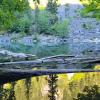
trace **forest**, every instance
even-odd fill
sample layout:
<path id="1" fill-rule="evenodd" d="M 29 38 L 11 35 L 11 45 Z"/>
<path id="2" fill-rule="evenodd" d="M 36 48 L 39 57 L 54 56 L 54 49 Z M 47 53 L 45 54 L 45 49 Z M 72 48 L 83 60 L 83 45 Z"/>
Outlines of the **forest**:
<path id="1" fill-rule="evenodd" d="M 58 0 L 48 0 L 48 3 L 46 7 L 40 4 L 39 0 L 33 0 L 34 4 L 33 6 L 34 6 L 32 10 L 31 6 L 30 8 L 29 1 L 25 0 L 14 0 L 16 1 L 11 0 L 9 1 L 5 0 L 1 0 L 0 3 L 0 28 L 1 34 L 7 32 L 11 34 L 11 33 L 16 32 L 16 33 L 29 35 L 34 34 L 44 34 L 51 35 L 66 36 L 67 32 L 68 34 L 68 28 L 67 30 L 65 26 L 68 26 L 69 20 L 67 19 L 62 21 L 58 19 L 57 14 L 57 10 L 60 5 L 58 2 Z M 100 17 L 100 1 L 98 0 L 80 0 L 85 7 L 81 12 L 83 16 L 90 16 L 87 14 L 92 13 L 90 14 L 91 16 L 89 17 L 94 17 L 99 19 Z M 35 14 L 32 14 L 33 13 Z"/>

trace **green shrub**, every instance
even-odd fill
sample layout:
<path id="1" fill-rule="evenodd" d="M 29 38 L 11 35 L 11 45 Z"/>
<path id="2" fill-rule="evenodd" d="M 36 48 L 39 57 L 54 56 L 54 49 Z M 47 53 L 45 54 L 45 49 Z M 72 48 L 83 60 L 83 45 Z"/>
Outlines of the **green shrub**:
<path id="1" fill-rule="evenodd" d="M 100 0 L 80 0 L 83 4 L 85 8 L 83 10 L 81 13 L 83 16 L 88 17 L 92 17 L 100 19 Z"/>
<path id="2" fill-rule="evenodd" d="M 46 6 L 47 11 L 53 14 L 56 14 L 57 13 L 58 3 L 57 4 L 58 0 L 48 0 L 47 7 Z"/>
<path id="3" fill-rule="evenodd" d="M 8 29 L 12 27 L 13 21 L 15 21 L 16 18 L 12 15 L 11 14 L 9 11 L 5 11 L 5 12 L 4 14 L 3 10 L 0 9 L 0 30 L 4 30 Z"/>
<path id="4" fill-rule="evenodd" d="M 50 13 L 46 12 L 47 11 L 43 11 L 39 13 L 39 17 L 38 21 L 39 20 L 38 22 L 39 30 L 40 35 L 41 33 L 50 34 L 49 28 L 50 28 L 49 20 L 50 18 Z"/>
<path id="5" fill-rule="evenodd" d="M 38 26 L 39 34 L 55 35 L 58 36 L 65 36 L 68 32 L 68 20 L 60 21 L 55 21 L 55 23 L 51 23 L 51 18 L 53 22 L 53 18 L 55 20 L 57 16 L 54 16 L 56 15 L 49 13 L 51 12 L 45 11 L 40 11 L 38 18 Z"/>
<path id="6" fill-rule="evenodd" d="M 53 33 L 55 35 L 61 36 L 62 37 L 67 35 L 68 31 L 68 20 L 63 20 L 65 21 L 59 21 L 52 26 L 52 30 L 54 30 Z"/>
<path id="7" fill-rule="evenodd" d="M 29 29 L 32 24 L 32 22 L 30 18 L 26 15 L 24 15 L 24 16 L 18 19 L 13 25 L 11 29 L 11 31 L 19 32 L 23 32 L 28 33 L 29 31 Z"/>
<path id="8" fill-rule="evenodd" d="M 29 6 L 27 0 L 0 0 L 0 30 L 8 30 L 13 26 L 13 22 L 14 23 L 18 20 L 16 19 L 20 19 L 16 16 L 17 11 L 21 16 L 22 14 L 22 13 L 26 11 L 28 8 L 29 10 Z"/>

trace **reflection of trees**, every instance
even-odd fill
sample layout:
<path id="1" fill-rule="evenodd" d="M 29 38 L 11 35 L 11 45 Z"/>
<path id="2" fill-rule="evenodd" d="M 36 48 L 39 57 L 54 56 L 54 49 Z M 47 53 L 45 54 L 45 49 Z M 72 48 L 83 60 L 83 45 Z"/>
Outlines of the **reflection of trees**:
<path id="1" fill-rule="evenodd" d="M 3 90 L 3 85 L 0 85 L 0 99 L 2 100 Z"/>
<path id="2" fill-rule="evenodd" d="M 11 83 L 11 88 L 9 98 L 8 100 L 15 100 L 15 93 L 14 88 L 16 83 L 14 82 Z"/>
<path id="3" fill-rule="evenodd" d="M 15 93 L 14 89 L 15 85 L 15 82 L 12 82 L 11 84 L 11 88 L 9 89 L 4 89 L 2 85 L 2 90 L 0 92 L 1 93 L 0 96 L 0 100 L 16 100 L 15 97 Z"/>
<path id="4" fill-rule="evenodd" d="M 92 86 L 85 86 L 82 93 L 78 93 L 77 97 L 78 98 L 73 100 L 100 100 L 100 96 L 99 87 L 96 85 Z"/>
<path id="5" fill-rule="evenodd" d="M 56 100 L 57 88 L 57 82 L 58 78 L 57 80 L 58 76 L 56 74 L 52 74 L 51 76 L 50 74 L 47 80 L 48 80 L 49 89 L 49 93 L 48 98 L 49 96 L 50 100 Z"/>
<path id="6" fill-rule="evenodd" d="M 74 74 L 72 78 L 69 80 L 67 75 L 54 75 L 56 74 L 50 75 L 48 77 L 46 82 L 45 77 L 47 76 L 35 77 L 31 78 L 27 78 L 27 79 L 16 82 L 16 85 L 14 81 L 14 83 L 10 83 L 11 85 L 3 87 L 4 86 L 0 86 L 0 100 L 33 100 L 48 100 L 49 97 L 49 100 L 73 100 L 74 97 L 74 100 L 96 100 L 100 100 L 100 99 L 98 99 L 97 96 L 100 98 L 100 92 L 97 91 L 99 91 L 100 83 L 100 73 L 95 72 L 97 73 L 95 73 L 90 73 Z M 92 98 L 92 93 L 93 95 L 93 97 L 97 99 L 87 99 L 86 97 L 90 97 Z M 47 83 L 48 81 L 48 85 L 47 87 Z M 82 98 L 84 97 L 85 99 Z M 16 95 L 16 99 L 15 97 Z"/>
<path id="7" fill-rule="evenodd" d="M 31 78 L 26 78 L 25 82 L 26 88 L 26 96 L 27 100 L 29 100 L 29 98 L 30 92 L 29 94 L 30 90 L 29 92 L 31 84 Z"/>

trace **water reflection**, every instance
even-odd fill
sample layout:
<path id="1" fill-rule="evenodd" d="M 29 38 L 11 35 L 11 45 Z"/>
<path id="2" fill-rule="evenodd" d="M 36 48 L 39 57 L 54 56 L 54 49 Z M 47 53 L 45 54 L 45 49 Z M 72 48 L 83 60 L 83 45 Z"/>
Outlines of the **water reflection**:
<path id="1" fill-rule="evenodd" d="M 94 73 L 80 73 L 71 75 L 71 77 L 70 78 L 70 74 L 54 75 L 42 76 L 38 77 L 34 77 L 21 80 L 20 80 L 16 82 L 11 83 L 0 86 L 0 100 L 98 100 L 100 100 L 95 98 L 97 98 L 97 95 L 100 99 L 100 73 L 96 72 Z M 86 98 L 86 97 L 88 98 L 90 94 L 92 99 L 87 99 Z"/>
<path id="2" fill-rule="evenodd" d="M 49 91 L 48 89 L 48 96 L 50 100 L 56 100 L 57 96 L 57 85 L 58 77 L 55 73 L 54 75 L 53 74 L 49 75 L 49 76 L 47 80 L 48 80 Z"/>
<path id="3" fill-rule="evenodd" d="M 20 44 L 13 44 L 9 46 L 2 45 L 4 46 L 0 47 L 0 49 L 1 49 L 5 50 L 4 49 L 14 52 L 18 53 L 17 52 L 19 53 L 20 52 L 33 54 L 40 58 L 41 57 L 51 56 L 55 55 L 64 54 L 68 54 L 68 45 L 66 44 L 59 44 L 55 46 L 43 46 L 40 44 L 33 44 L 33 46 L 27 46 Z"/>

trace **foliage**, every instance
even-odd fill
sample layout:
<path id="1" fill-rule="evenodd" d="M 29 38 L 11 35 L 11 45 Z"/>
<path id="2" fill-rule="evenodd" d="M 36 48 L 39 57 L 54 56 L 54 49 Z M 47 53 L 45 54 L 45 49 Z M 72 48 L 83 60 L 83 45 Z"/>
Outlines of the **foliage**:
<path id="1" fill-rule="evenodd" d="M 25 11 L 28 9 L 28 4 L 27 0 L 0 0 L 0 28 L 4 29 L 8 29 L 12 27 L 13 26 L 13 22 L 14 24 L 17 20 L 18 18 L 19 20 L 19 16 L 18 15 L 20 15 Z M 17 16 L 16 13 L 18 13 L 18 14 Z"/>
<path id="2" fill-rule="evenodd" d="M 47 8 L 47 12 L 48 11 L 53 14 L 56 14 L 57 12 L 57 8 L 58 6 L 57 1 L 59 0 L 48 0 Z"/>
<path id="3" fill-rule="evenodd" d="M 35 30 L 34 28 L 35 33 L 39 33 L 39 28 L 38 30 L 39 24 L 39 9 L 38 4 L 39 3 L 35 2 L 35 9 L 34 14 L 35 18 L 34 16 L 35 20 L 34 19 L 35 26 Z"/>
<path id="4" fill-rule="evenodd" d="M 53 23 L 53 19 L 55 19 L 55 16 L 52 14 L 46 11 L 40 11 L 38 17 L 38 21 L 37 19 L 38 23 L 37 21 L 38 30 L 37 28 L 39 34 L 43 33 L 46 34 L 51 34 L 52 30 L 51 28 L 52 24 L 51 23 Z M 33 19 L 35 19 L 34 22 L 36 22 L 36 18 Z M 51 21 L 52 19 L 52 22 Z"/>
<path id="5" fill-rule="evenodd" d="M 100 18 L 100 0 L 80 0 L 83 4 L 85 7 L 83 11 L 82 10 L 82 15 L 87 16 L 92 16 L 93 17 Z M 89 15 L 89 14 L 90 14 L 91 15 Z"/>
<path id="6" fill-rule="evenodd" d="M 64 36 L 68 33 L 68 20 L 65 20 L 61 22 L 62 21 L 56 21 L 56 23 L 55 24 L 51 24 L 51 19 L 55 19 L 53 18 L 57 17 L 49 12 L 45 11 L 40 11 L 39 15 L 38 16 L 38 33 L 41 34 L 53 35 Z M 35 17 L 34 20 L 35 22 Z"/>
<path id="7" fill-rule="evenodd" d="M 49 34 L 53 35 L 64 36 L 68 31 L 67 32 L 68 28 L 67 30 L 68 25 L 68 21 L 64 20 L 63 22 L 58 21 L 58 19 L 56 15 L 58 6 L 57 1 L 59 0 L 49 0 L 47 5 L 46 10 L 41 11 L 37 11 L 40 9 L 37 10 L 37 7 L 35 7 L 35 14 L 34 18 L 35 26 L 35 32 L 39 33 L 39 34 L 43 33 L 44 34 Z"/>
<path id="8" fill-rule="evenodd" d="M 52 14 L 52 16 L 50 18 L 50 24 L 55 24 L 56 23 L 58 19 L 56 15 L 57 13 L 58 6 L 57 1 L 59 0 L 49 0 L 47 5 L 46 10 Z"/>
<path id="9" fill-rule="evenodd" d="M 29 34 L 30 27 L 32 24 L 32 18 L 31 18 L 26 14 L 23 15 L 23 16 L 16 20 L 14 24 L 13 25 L 10 30 L 11 30 L 12 33 L 14 31 L 18 33 L 21 32 L 22 34 L 22 32 L 27 34 L 28 32 Z"/>
<path id="10" fill-rule="evenodd" d="M 84 88 L 82 93 L 78 93 L 77 97 L 78 98 L 74 100 L 99 100 L 100 98 L 100 94 L 99 87 L 96 85 L 93 86 L 85 86 L 85 88 Z"/>
<path id="11" fill-rule="evenodd" d="M 40 34 L 43 33 L 49 34 L 50 33 L 49 30 L 50 26 L 49 21 L 49 15 L 51 15 L 47 12 L 40 12 L 39 14 L 39 18 L 38 21 L 39 19 L 38 23 L 39 27 L 39 32 Z"/>
<path id="12" fill-rule="evenodd" d="M 39 0 L 33 0 L 35 4 L 35 9 L 33 17 L 34 16 L 33 18 L 32 18 L 29 7 L 28 2 L 27 0 L 9 0 L 11 1 L 5 0 L 1 0 L 0 3 L 0 30 L 3 31 L 1 30 L 6 30 L 10 32 L 15 32 L 23 34 L 32 33 L 32 32 L 42 34 L 40 33 L 48 34 L 52 34 L 62 36 L 66 34 L 68 32 L 67 29 L 68 22 L 67 21 L 59 22 L 57 16 L 56 16 L 58 4 L 57 3 L 58 0 L 49 0 L 47 6 L 46 10 L 44 10 L 40 11 L 38 7 L 39 2 L 40 4 Z M 30 33 L 30 27 L 32 31 Z"/>
<path id="13" fill-rule="evenodd" d="M 40 2 L 40 0 L 32 0 L 35 2 L 39 4 Z"/>
<path id="14" fill-rule="evenodd" d="M 59 21 L 52 26 L 53 34 L 56 35 L 61 36 L 62 37 L 67 35 L 68 31 L 68 20 L 63 20 L 65 21 Z"/>

